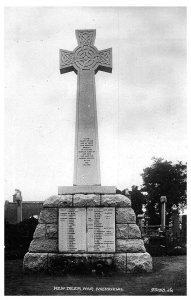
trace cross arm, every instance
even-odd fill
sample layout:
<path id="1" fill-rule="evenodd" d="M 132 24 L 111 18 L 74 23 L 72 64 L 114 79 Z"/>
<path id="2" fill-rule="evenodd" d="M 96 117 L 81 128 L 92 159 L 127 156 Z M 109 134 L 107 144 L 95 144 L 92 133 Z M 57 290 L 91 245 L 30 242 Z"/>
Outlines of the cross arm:
<path id="1" fill-rule="evenodd" d="M 69 51 L 60 49 L 60 72 L 61 74 L 73 71 L 77 72 L 76 71 L 73 65 L 75 57 L 74 58 L 74 53 L 73 51 Z"/>
<path id="2" fill-rule="evenodd" d="M 112 48 L 110 48 L 103 50 L 99 51 L 99 59 L 98 63 L 99 63 L 96 73 L 99 70 L 111 73 L 112 71 Z"/>

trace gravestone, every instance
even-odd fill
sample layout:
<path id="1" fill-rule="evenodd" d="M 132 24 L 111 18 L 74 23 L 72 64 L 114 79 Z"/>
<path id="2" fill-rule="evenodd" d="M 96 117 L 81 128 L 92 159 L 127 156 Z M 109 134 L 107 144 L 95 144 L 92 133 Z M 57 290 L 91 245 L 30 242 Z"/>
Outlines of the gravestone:
<path id="1" fill-rule="evenodd" d="M 144 230 L 145 232 L 144 227 L 145 219 L 144 218 L 144 214 L 138 214 L 137 217 L 137 223 L 139 227 L 142 234 L 144 234 Z"/>
<path id="2" fill-rule="evenodd" d="M 171 218 L 172 222 L 172 229 L 173 239 L 181 238 L 180 237 L 180 223 L 179 210 L 177 206 L 175 205 L 173 205 L 171 209 L 172 210 L 172 214 Z"/>
<path id="3" fill-rule="evenodd" d="M 164 231 L 165 231 L 166 227 L 166 204 L 167 200 L 166 196 L 162 196 L 160 197 L 161 207 L 161 230 Z"/>
<path id="4" fill-rule="evenodd" d="M 17 223 L 23 222 L 22 221 L 22 198 L 21 191 L 19 189 L 15 189 L 15 194 L 13 196 L 13 203 L 16 203 L 17 205 Z"/>
<path id="5" fill-rule="evenodd" d="M 120 194 L 116 194 L 116 188 L 112 186 L 101 186 L 98 137 L 97 114 L 96 108 L 95 85 L 95 75 L 99 70 L 111 72 L 112 64 L 111 49 L 98 51 L 94 45 L 96 30 L 76 30 L 78 45 L 73 51 L 60 50 L 60 72 L 63 73 L 74 71 L 78 75 L 77 94 L 76 119 L 75 153 L 74 158 L 74 179 L 73 186 L 63 186 L 58 188 L 58 195 L 52 196 L 45 200 L 33 238 L 29 248 L 29 252 L 25 254 L 23 265 L 26 272 L 39 272 L 43 271 L 52 272 L 60 270 L 63 273 L 74 264 L 83 263 L 95 266 L 101 262 L 108 265 L 112 265 L 119 271 L 124 273 L 142 271 L 148 272 L 152 270 L 152 260 L 150 255 L 146 252 L 139 228 L 136 223 L 136 216 L 131 206 L 131 202 L 129 198 Z"/>

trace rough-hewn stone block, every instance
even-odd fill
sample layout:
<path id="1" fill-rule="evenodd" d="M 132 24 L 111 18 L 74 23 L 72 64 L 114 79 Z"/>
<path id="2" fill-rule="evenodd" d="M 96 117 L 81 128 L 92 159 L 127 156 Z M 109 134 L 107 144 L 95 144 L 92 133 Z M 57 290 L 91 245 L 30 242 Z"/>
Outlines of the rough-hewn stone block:
<path id="1" fill-rule="evenodd" d="M 84 267 L 86 267 L 90 268 L 90 269 L 98 263 L 102 262 L 108 266 L 108 267 L 112 266 L 114 257 L 114 254 L 98 253 L 97 254 L 83 253 L 77 254 L 75 253 L 71 254 L 51 253 L 49 254 L 48 255 L 48 268 L 49 272 L 58 272 L 65 273 L 72 271 L 73 266 L 74 267 L 78 265 L 76 264 L 82 264 L 83 261 L 84 263 Z"/>
<path id="2" fill-rule="evenodd" d="M 39 223 L 57 223 L 58 221 L 58 209 L 56 208 L 45 208 L 41 211 L 39 219 Z"/>
<path id="3" fill-rule="evenodd" d="M 125 196 L 120 194 L 111 195 L 107 194 L 109 195 L 101 195 L 101 206 L 105 206 L 122 207 L 131 207 L 131 200 Z"/>
<path id="4" fill-rule="evenodd" d="M 63 272 L 61 273 L 67 272 L 68 266 L 70 262 L 71 264 L 71 258 L 69 257 L 68 259 L 63 256 L 65 255 L 59 254 L 55 254 L 52 253 L 48 254 L 48 270 L 50 273 L 54 273 Z"/>
<path id="5" fill-rule="evenodd" d="M 60 196 L 54 195 L 52 196 L 51 196 L 44 201 L 43 206 L 44 207 L 57 207 L 60 200 Z"/>
<path id="6" fill-rule="evenodd" d="M 141 233 L 139 228 L 137 224 L 116 224 L 116 236 L 117 238 L 126 239 L 134 239 L 141 238 Z"/>
<path id="7" fill-rule="evenodd" d="M 58 252 L 58 240 L 56 239 L 33 239 L 31 243 L 29 248 L 29 252 L 42 252 L 46 253 L 51 252 Z"/>
<path id="8" fill-rule="evenodd" d="M 50 272 L 69 272 L 72 264 L 80 262 L 85 259 L 86 262 L 90 261 L 90 266 L 93 261 L 100 261 L 100 258 L 107 262 L 109 266 L 113 261 L 115 267 L 117 271 L 124 273 L 128 273 L 151 272 L 152 270 L 152 260 L 151 255 L 147 253 L 127 253 L 105 254 L 87 254 L 89 253 L 82 254 L 68 254 L 46 253 L 26 253 L 24 257 L 23 264 L 23 270 L 26 272 L 44 272 L 48 270 Z"/>
<path id="9" fill-rule="evenodd" d="M 45 238 L 46 232 L 46 228 L 45 226 L 47 225 L 43 224 L 38 224 L 36 228 L 34 233 L 33 238 L 43 238 L 41 239 Z"/>
<path id="10" fill-rule="evenodd" d="M 48 258 L 47 253 L 31 253 L 27 252 L 24 257 L 23 264 L 23 270 L 26 272 L 43 272 L 47 271 L 48 263 L 47 264 Z"/>
<path id="11" fill-rule="evenodd" d="M 58 206 L 59 208 L 64 207 L 68 207 L 72 206 L 72 195 L 61 195 L 60 198 L 60 202 L 59 200 Z"/>
<path id="12" fill-rule="evenodd" d="M 46 238 L 51 239 L 57 239 L 58 237 L 58 225 L 56 224 L 47 224 L 46 227 Z"/>
<path id="13" fill-rule="evenodd" d="M 131 253 L 146 252 L 144 245 L 143 240 L 139 239 L 116 239 L 116 251 L 119 252 L 126 252 Z"/>
<path id="14" fill-rule="evenodd" d="M 152 270 L 152 259 L 149 253 L 145 252 L 147 253 L 127 253 L 127 273 L 140 272 L 151 272 Z"/>
<path id="15" fill-rule="evenodd" d="M 121 208 L 117 207 L 116 210 L 116 222 L 117 224 L 124 223 L 136 223 L 136 217 L 134 212 L 132 208 L 129 208 L 125 207 Z"/>
<path id="16" fill-rule="evenodd" d="M 81 194 L 77 194 L 72 197 L 74 197 L 73 200 L 73 206 L 77 207 L 92 206 L 90 207 L 95 206 L 100 206 L 100 195 L 96 194 L 86 194 L 88 195 Z"/>
<path id="17" fill-rule="evenodd" d="M 126 253 L 115 253 L 114 258 L 114 264 L 117 271 L 124 273 L 126 273 Z"/>
<path id="18" fill-rule="evenodd" d="M 45 200 L 44 205 L 43 203 L 43 207 L 65 207 L 72 206 L 72 195 L 55 195 L 53 196 L 52 196 Z"/>

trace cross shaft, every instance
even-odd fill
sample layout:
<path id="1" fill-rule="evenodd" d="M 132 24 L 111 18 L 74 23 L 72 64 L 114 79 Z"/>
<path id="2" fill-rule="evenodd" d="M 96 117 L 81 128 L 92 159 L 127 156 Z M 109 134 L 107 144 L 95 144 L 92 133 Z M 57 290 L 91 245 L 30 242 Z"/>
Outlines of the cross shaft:
<path id="1" fill-rule="evenodd" d="M 85 186 L 101 185 L 98 136 L 97 114 L 95 84 L 95 74 L 100 70 L 107 72 L 112 72 L 112 50 L 111 48 L 99 51 L 97 49 L 94 45 L 96 30 L 76 30 L 76 34 L 78 45 L 73 51 L 60 50 L 60 70 L 61 74 L 73 71 L 77 74 L 78 78 L 77 91 L 76 118 L 75 145 L 74 176 L 73 185 Z"/>

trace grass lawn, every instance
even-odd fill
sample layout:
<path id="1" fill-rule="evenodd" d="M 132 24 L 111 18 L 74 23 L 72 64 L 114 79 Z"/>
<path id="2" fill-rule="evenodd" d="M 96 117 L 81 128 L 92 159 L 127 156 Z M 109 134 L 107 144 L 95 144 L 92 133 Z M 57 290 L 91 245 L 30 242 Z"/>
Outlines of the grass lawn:
<path id="1" fill-rule="evenodd" d="M 22 269 L 22 260 L 5 260 L 5 295 L 61 295 L 59 296 L 68 295 L 147 295 L 186 295 L 186 256 L 166 256 L 164 257 L 153 257 L 153 272 L 146 274 L 128 274 L 124 275 L 115 273 L 111 276 L 104 277 L 75 275 L 59 276 L 43 274 L 38 275 L 36 274 L 23 274 Z"/>

